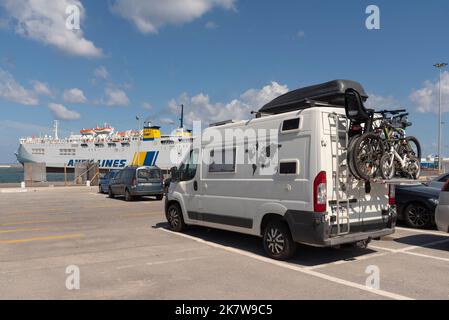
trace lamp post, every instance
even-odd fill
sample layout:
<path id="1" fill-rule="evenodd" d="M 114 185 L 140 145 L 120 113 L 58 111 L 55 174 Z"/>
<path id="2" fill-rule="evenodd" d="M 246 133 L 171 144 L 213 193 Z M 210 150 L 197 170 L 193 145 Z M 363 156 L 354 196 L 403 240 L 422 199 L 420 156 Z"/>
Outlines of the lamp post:
<path id="1" fill-rule="evenodd" d="M 140 129 L 141 125 L 140 120 L 140 116 L 138 115 L 136 116 L 137 126 L 138 130 L 137 131 L 137 165 L 140 166 L 140 148 L 141 142 Z"/>
<path id="2" fill-rule="evenodd" d="M 438 138 L 438 168 L 439 172 L 441 172 L 442 166 L 442 107 L 442 92 L 441 88 L 442 72 L 443 68 L 444 68 L 449 64 L 445 63 L 438 63 L 433 66 L 439 69 L 439 107 Z"/>

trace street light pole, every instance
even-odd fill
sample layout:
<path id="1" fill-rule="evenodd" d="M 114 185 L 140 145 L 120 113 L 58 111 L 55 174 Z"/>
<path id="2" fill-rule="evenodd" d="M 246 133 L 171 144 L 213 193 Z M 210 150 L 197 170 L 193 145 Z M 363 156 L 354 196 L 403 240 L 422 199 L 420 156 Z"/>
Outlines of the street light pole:
<path id="1" fill-rule="evenodd" d="M 140 116 L 137 115 L 136 117 L 137 125 L 138 130 L 137 131 L 137 165 L 140 166 L 140 150 L 141 142 L 140 129 L 141 125 L 140 120 Z"/>
<path id="2" fill-rule="evenodd" d="M 442 76 L 442 69 L 446 67 L 449 64 L 445 63 L 438 63 L 433 66 L 439 69 L 439 108 L 438 139 L 438 171 L 441 172 L 442 166 L 442 90 L 441 86 Z"/>

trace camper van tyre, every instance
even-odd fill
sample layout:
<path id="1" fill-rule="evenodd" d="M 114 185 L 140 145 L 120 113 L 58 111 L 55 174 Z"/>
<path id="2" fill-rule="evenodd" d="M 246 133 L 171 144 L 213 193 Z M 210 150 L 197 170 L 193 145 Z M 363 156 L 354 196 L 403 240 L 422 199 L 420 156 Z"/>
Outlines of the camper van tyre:
<path id="1" fill-rule="evenodd" d="M 110 198 L 114 198 L 114 195 L 111 188 L 109 186 L 108 193 L 108 197 Z"/>
<path id="2" fill-rule="evenodd" d="M 178 203 L 173 203 L 168 206 L 168 208 L 166 214 L 166 218 L 169 224 L 171 229 L 176 232 L 180 232 L 186 229 L 186 225 L 184 221 L 181 209 Z"/>
<path id="3" fill-rule="evenodd" d="M 287 224 L 280 220 L 271 220 L 266 226 L 264 230 L 263 237 L 263 241 L 264 249 L 268 256 L 273 259 L 278 260 L 287 260 L 293 257 L 295 253 L 296 248 L 296 244 L 293 240 L 292 236 Z"/>

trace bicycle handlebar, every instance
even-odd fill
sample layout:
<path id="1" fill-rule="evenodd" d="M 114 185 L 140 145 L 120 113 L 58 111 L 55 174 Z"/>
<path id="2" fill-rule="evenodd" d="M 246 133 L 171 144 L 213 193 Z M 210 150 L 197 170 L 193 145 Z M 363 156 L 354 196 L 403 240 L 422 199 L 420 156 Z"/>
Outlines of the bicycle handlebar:
<path id="1" fill-rule="evenodd" d="M 384 110 L 376 112 L 384 115 L 385 114 L 390 114 L 394 115 L 397 114 L 408 111 L 405 109 L 399 109 L 397 110 Z"/>

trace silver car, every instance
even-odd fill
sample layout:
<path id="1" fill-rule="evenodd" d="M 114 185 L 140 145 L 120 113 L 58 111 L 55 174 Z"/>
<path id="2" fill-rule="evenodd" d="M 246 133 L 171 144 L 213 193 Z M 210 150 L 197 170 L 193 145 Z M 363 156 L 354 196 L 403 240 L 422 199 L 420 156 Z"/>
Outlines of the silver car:
<path id="1" fill-rule="evenodd" d="M 435 217 L 436 223 L 438 227 L 439 230 L 445 232 L 449 232 L 449 181 L 448 179 L 445 185 L 444 185 L 440 194 L 439 201 L 439 203 L 436 210 Z"/>

